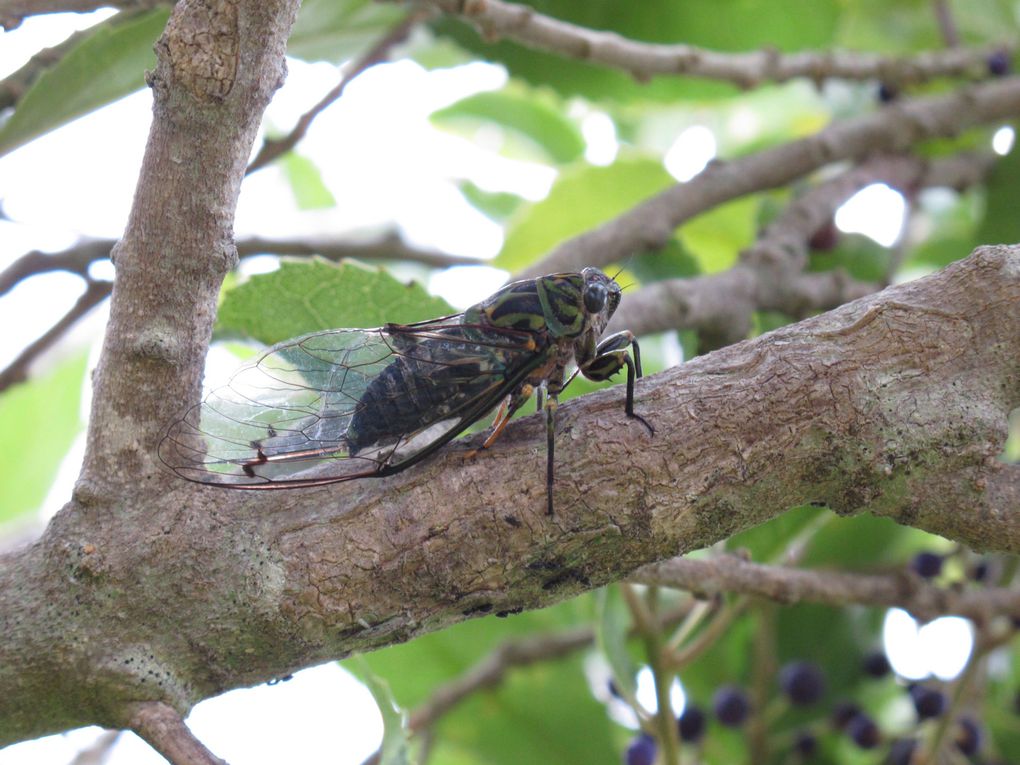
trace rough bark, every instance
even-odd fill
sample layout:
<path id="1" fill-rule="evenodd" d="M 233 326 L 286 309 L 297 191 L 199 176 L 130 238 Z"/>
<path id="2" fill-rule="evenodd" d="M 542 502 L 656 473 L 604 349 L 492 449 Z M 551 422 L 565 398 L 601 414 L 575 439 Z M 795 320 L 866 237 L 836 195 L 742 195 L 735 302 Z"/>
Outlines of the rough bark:
<path id="1" fill-rule="evenodd" d="M 618 387 L 562 406 L 557 451 L 556 517 L 545 517 L 540 418 L 516 422 L 492 451 L 468 462 L 458 446 L 401 475 L 311 490 L 249 495 L 170 480 L 150 465 L 132 483 L 109 484 L 110 502 L 68 505 L 37 545 L 6 557 L 0 567 L 0 612 L 6 640 L 0 650 L 0 723 L 4 742 L 87 723 L 119 726 L 132 701 L 161 701 L 182 711 L 204 697 L 287 673 L 302 666 L 395 642 L 476 615 L 543 606 L 623 576 L 641 565 L 715 542 L 806 502 L 824 503 L 842 514 L 868 510 L 987 549 L 1020 551 L 1016 470 L 998 464 L 1008 414 L 1020 396 L 1020 248 L 985 249 L 931 277 L 897 287 L 649 378 L 639 386 L 638 408 L 658 426 L 655 437 L 624 417 Z"/>

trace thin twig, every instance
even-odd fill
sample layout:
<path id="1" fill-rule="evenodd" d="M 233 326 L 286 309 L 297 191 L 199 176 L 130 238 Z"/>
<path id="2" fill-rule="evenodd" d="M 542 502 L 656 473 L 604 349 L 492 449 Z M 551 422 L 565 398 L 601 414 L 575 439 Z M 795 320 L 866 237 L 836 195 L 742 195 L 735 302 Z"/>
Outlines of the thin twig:
<path id="1" fill-rule="evenodd" d="M 9 31 L 19 26 L 23 19 L 33 15 L 68 12 L 88 13 L 104 7 L 115 7 L 121 9 L 147 9 L 162 5 L 172 5 L 171 0 L 0 0 L 0 27 Z"/>
<path id="2" fill-rule="evenodd" d="M 0 81 L 0 110 L 13 107 L 41 74 L 61 60 L 69 51 L 94 32 L 91 28 L 74 32 L 59 44 L 39 51 L 19 69 Z"/>
<path id="3" fill-rule="evenodd" d="M 408 721 L 408 727 L 412 732 L 419 733 L 433 727 L 439 719 L 472 694 L 482 689 L 495 687 L 500 684 L 511 669 L 557 659 L 592 645 L 595 641 L 595 630 L 587 625 L 558 633 L 536 635 L 525 638 L 508 640 L 458 677 L 436 689 L 431 695 L 428 701 L 411 712 Z M 662 625 L 669 625 L 684 617 L 689 610 L 689 604 L 682 604 L 663 612 L 660 617 Z M 363 765 L 371 765 L 378 762 L 378 751 L 364 761 Z"/>
<path id="4" fill-rule="evenodd" d="M 259 254 L 299 256 L 319 256 L 332 261 L 339 261 L 348 258 L 370 261 L 382 260 L 391 261 L 409 261 L 436 268 L 444 268 L 453 266 L 484 265 L 484 261 L 472 257 L 456 255 L 410 245 L 399 234 L 391 231 L 375 238 L 362 240 L 355 238 L 318 238 L 266 239 L 255 237 L 239 240 L 236 244 L 239 257 L 243 258 Z"/>
<path id="5" fill-rule="evenodd" d="M 112 283 L 103 281 L 93 281 L 89 280 L 85 291 L 70 310 L 45 333 L 29 345 L 4 369 L 0 373 L 0 393 L 12 385 L 26 380 L 31 363 L 63 336 L 66 331 L 96 306 L 108 297 L 112 289 Z"/>
<path id="6" fill-rule="evenodd" d="M 161 702 L 144 702 L 136 705 L 129 717 L 129 727 L 169 761 L 173 765 L 225 765 L 225 761 L 213 755 L 191 732 L 186 726 L 182 717 L 170 706 Z"/>
<path id="7" fill-rule="evenodd" d="M 802 77 L 818 82 L 831 78 L 858 80 L 878 79 L 891 84 L 902 85 L 948 76 L 988 76 L 984 62 L 993 49 L 952 49 L 923 52 L 907 56 L 885 56 L 866 53 L 839 51 L 802 52 L 785 54 L 770 48 L 746 53 L 725 53 L 682 44 L 655 44 L 628 39 L 615 33 L 590 29 L 544 15 L 525 5 L 493 0 L 429 0 L 433 5 L 474 25 L 486 41 L 507 38 L 529 47 L 622 70 L 642 82 L 656 75 L 682 75 L 730 82 L 742 88 L 754 88 L 765 82 L 782 82 Z"/>
<path id="8" fill-rule="evenodd" d="M 300 117 L 290 133 L 280 139 L 265 138 L 262 146 L 246 170 L 246 175 L 253 173 L 292 149 L 305 135 L 313 120 L 340 97 L 350 82 L 364 72 L 387 59 L 392 49 L 404 41 L 415 27 L 431 13 L 431 9 L 421 6 L 413 10 L 387 32 L 365 53 L 352 64 L 339 81 L 318 103 Z"/>
<path id="9" fill-rule="evenodd" d="M 243 258 L 264 254 L 287 256 L 319 256 L 332 261 L 340 261 L 346 258 L 365 260 L 409 261 L 436 268 L 485 264 L 480 259 L 456 255 L 410 245 L 393 231 L 374 238 L 360 241 L 356 238 L 309 238 L 273 239 L 258 237 L 245 238 L 235 242 L 239 257 Z M 28 252 L 0 273 L 0 297 L 26 278 L 55 271 L 65 271 L 87 278 L 91 264 L 108 259 L 116 239 L 89 239 L 58 253 Z"/>
<path id="10" fill-rule="evenodd" d="M 836 606 L 854 604 L 903 608 L 924 621 L 949 614 L 967 617 L 979 623 L 985 623 L 998 616 L 1020 616 L 1020 590 L 998 587 L 969 590 L 939 588 L 907 573 L 881 574 L 862 574 L 823 570 L 810 570 L 752 563 L 733 556 L 724 555 L 708 559 L 692 559 L 676 558 L 640 569 L 630 577 L 631 581 L 677 588 L 706 596 L 722 592 L 736 592 L 768 598 L 782 603 L 813 602 Z"/>
<path id="11" fill-rule="evenodd" d="M 933 7 L 943 40 L 948 48 L 957 48 L 960 44 L 960 39 L 958 30 L 951 9 L 947 0 L 933 0 Z"/>
<path id="12" fill-rule="evenodd" d="M 106 730 L 88 747 L 83 749 L 75 756 L 69 765 L 103 765 L 109 757 L 122 732 L 118 730 Z"/>

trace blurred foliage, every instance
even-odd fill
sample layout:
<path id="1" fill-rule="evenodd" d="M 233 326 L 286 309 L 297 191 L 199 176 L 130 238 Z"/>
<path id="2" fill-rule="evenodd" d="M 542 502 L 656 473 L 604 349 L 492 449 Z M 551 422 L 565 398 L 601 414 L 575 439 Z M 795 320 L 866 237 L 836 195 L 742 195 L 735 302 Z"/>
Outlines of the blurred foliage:
<path id="1" fill-rule="evenodd" d="M 61 462 L 83 425 L 80 416 L 80 406 L 86 359 L 83 354 L 63 361 L 60 365 L 27 384 L 16 385 L 0 393 L 0 421 L 3 435 L 0 439 L 0 484 L 4 485 L 3 500 L 0 504 L 0 524 L 18 519 L 39 508 L 49 491 Z"/>
<path id="2" fill-rule="evenodd" d="M 676 183 L 662 161 L 689 127 L 711 130 L 720 160 L 728 160 L 814 133 L 830 121 L 875 110 L 878 83 L 784 83 L 744 93 L 727 84 L 662 75 L 642 84 L 620 71 L 536 51 L 506 40 L 489 43 L 458 19 L 440 18 L 408 45 L 412 59 L 435 69 L 483 59 L 505 65 L 511 77 L 502 89 L 468 96 L 434 111 L 431 123 L 497 155 L 547 165 L 557 177 L 545 199 L 533 200 L 465 178 L 450 179 L 470 203 L 502 226 L 506 240 L 493 265 L 516 273 L 573 236 L 589 231 Z M 463 674 L 504 641 L 588 626 L 598 629 L 594 645 L 563 659 L 510 670 L 503 684 L 474 694 L 439 722 L 429 761 L 438 765 L 494 765 L 538 762 L 616 764 L 633 731 L 610 719 L 609 668 L 625 696 L 633 694 L 635 668 L 648 661 L 618 586 L 540 611 L 474 620 L 344 663 L 370 686 L 388 717 L 387 735 L 402 752 L 398 708 L 415 709 L 443 684 Z M 741 609 L 731 625 L 679 674 L 689 701 L 710 711 L 714 692 L 722 685 L 762 683 L 772 763 L 832 762 L 867 765 L 883 762 L 889 738 L 915 729 L 900 680 L 867 678 L 859 669 L 863 656 L 881 644 L 881 609 L 748 604 L 730 595 L 718 608 Z M 646 0 L 637 4 L 612 0 L 533 0 L 529 5 L 556 18 L 650 42 L 682 42 L 722 51 L 848 49 L 906 54 L 943 45 L 929 0 Z M 226 282 L 217 330 L 219 338 L 246 337 L 270 344 L 319 329 L 418 321 L 454 312 L 445 302 L 383 269 L 315 260 L 283 261 L 277 272 Z M 915 197 L 908 237 L 897 254 L 861 235 L 841 235 L 809 256 L 811 271 L 842 269 L 859 280 L 882 281 L 898 257 L 909 275 L 944 267 L 980 244 L 1020 241 L 1020 150 L 998 163 L 987 184 L 970 190 L 926 190 Z M 71 52 L 45 72 L 0 122 L 0 155 L 143 86 L 168 10 L 115 16 L 91 29 Z M 780 561 L 797 549 L 805 566 L 901 572 L 910 555 L 925 548 L 958 555 L 942 583 L 962 587 L 963 554 L 932 536 L 870 516 L 839 518 L 824 508 L 804 506 L 718 545 L 758 561 Z M 77 358 L 0 396 L 0 473 L 6 479 L 0 521 L 11 521 L 38 507 L 76 432 L 85 359 Z M 779 190 L 730 201 L 683 224 L 659 252 L 635 252 L 622 279 L 643 283 L 723 272 L 790 200 L 790 190 Z M 304 0 L 288 53 L 306 61 L 340 62 L 362 53 L 408 11 L 403 5 L 359 0 Z M 1003 761 L 1018 761 L 1020 728 L 1012 706 L 1020 680 L 1020 645 L 995 656 L 1001 671 L 987 686 L 984 722 Z M 799 658 L 817 662 L 826 672 L 827 691 L 820 705 L 801 711 L 782 706 L 774 675 L 756 675 L 755 657 L 766 644 L 776 665 Z M 964 43 L 985 45 L 1017 37 L 1019 15 L 1013 0 L 951 2 Z M 334 209 L 337 200 L 321 178 L 315 157 L 291 152 L 280 165 L 299 209 Z M 867 753 L 832 728 L 827 718 L 834 701 L 854 698 L 878 720 L 886 740 L 882 748 Z M 726 728 L 713 719 L 699 749 L 686 744 L 685 762 L 750 762 L 747 730 Z M 612 119 L 620 150 L 604 167 L 587 162 L 583 116 L 595 111 Z M 646 371 L 660 369 L 679 346 L 689 359 L 698 338 L 688 331 L 642 340 Z M 924 156 L 944 156 L 968 148 L 988 149 L 990 128 L 919 146 Z M 792 736 L 805 725 L 820 737 L 814 760 L 790 754 Z M 766 332 L 792 320 L 777 312 L 756 314 L 754 333 Z M 1020 418 L 1014 416 L 1006 459 L 1020 456 Z M 683 602 L 687 595 L 660 592 L 662 609 Z M 568 395 L 601 387 L 578 378 Z M 925 90 L 953 87 L 942 81 Z"/>

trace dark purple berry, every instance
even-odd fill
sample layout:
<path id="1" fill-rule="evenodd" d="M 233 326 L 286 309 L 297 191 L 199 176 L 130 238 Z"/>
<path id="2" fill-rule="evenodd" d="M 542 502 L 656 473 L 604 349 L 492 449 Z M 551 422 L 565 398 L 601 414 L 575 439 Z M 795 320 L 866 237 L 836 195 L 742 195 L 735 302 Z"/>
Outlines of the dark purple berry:
<path id="1" fill-rule="evenodd" d="M 877 725 L 870 717 L 863 713 L 860 713 L 851 719 L 846 728 L 847 735 L 851 738 L 858 747 L 865 749 L 873 749 L 880 743 L 880 733 Z"/>
<path id="2" fill-rule="evenodd" d="M 654 765 L 657 751 L 657 745 L 655 739 L 649 735 L 642 733 L 632 740 L 627 749 L 625 755 L 625 765 Z"/>
<path id="3" fill-rule="evenodd" d="M 809 246 L 811 250 L 822 252 L 832 251 L 838 243 L 839 237 L 839 229 L 837 228 L 833 219 L 830 219 L 813 233 L 809 240 Z"/>
<path id="4" fill-rule="evenodd" d="M 809 758 L 816 752 L 818 744 L 816 736 L 811 732 L 807 730 L 801 730 L 796 733 L 793 744 L 793 749 L 804 758 Z"/>
<path id="5" fill-rule="evenodd" d="M 689 703 L 685 706 L 683 714 L 678 718 L 678 729 L 681 740 L 687 742 L 695 742 L 701 739 L 705 731 L 707 719 L 703 710 L 696 705 Z"/>
<path id="6" fill-rule="evenodd" d="M 972 564 L 968 570 L 968 575 L 971 580 L 980 583 L 984 582 L 988 579 L 990 572 L 990 566 L 988 561 L 984 559 L 980 559 Z"/>
<path id="7" fill-rule="evenodd" d="M 1004 50 L 999 50 L 989 55 L 986 62 L 989 73 L 993 76 L 1000 77 L 1008 74 L 1011 68 L 1011 60 L 1008 52 Z"/>
<path id="8" fill-rule="evenodd" d="M 881 103 L 889 103 L 895 100 L 899 95 L 899 91 L 895 86 L 885 83 L 881 83 L 878 92 L 878 98 Z"/>
<path id="9" fill-rule="evenodd" d="M 916 739 L 908 738 L 901 738 L 896 740 L 891 744 L 888 756 L 886 760 L 886 765 L 910 765 L 912 757 L 917 747 L 917 743 Z"/>
<path id="10" fill-rule="evenodd" d="M 879 650 L 870 653 L 866 655 L 862 663 L 864 672 L 868 675 L 875 678 L 881 678 L 889 674 L 891 669 L 890 664 L 884 652 Z"/>
<path id="11" fill-rule="evenodd" d="M 721 724 L 731 727 L 738 727 L 745 721 L 750 711 L 750 703 L 744 691 L 737 686 L 724 686 L 717 691 L 713 700 L 713 706 L 716 716 Z"/>
<path id="12" fill-rule="evenodd" d="M 975 755 L 979 752 L 982 742 L 982 732 L 976 720 L 968 716 L 963 716 L 958 720 L 955 741 L 957 748 L 966 756 L 970 757 Z"/>
<path id="13" fill-rule="evenodd" d="M 844 730 L 852 719 L 862 712 L 861 708 L 855 702 L 843 700 L 834 705 L 831 717 L 831 721 L 834 728 L 840 731 Z"/>
<path id="14" fill-rule="evenodd" d="M 940 717 L 944 712 L 947 704 L 945 695 L 940 691 L 920 685 L 912 685 L 908 689 L 916 710 L 919 719 L 923 720 Z"/>
<path id="15" fill-rule="evenodd" d="M 824 676 L 821 670 L 816 664 L 805 661 L 795 661 L 784 666 L 779 673 L 779 686 L 788 697 L 792 704 L 800 706 L 814 704 L 824 695 L 825 686 Z"/>
<path id="16" fill-rule="evenodd" d="M 927 579 L 932 579 L 936 577 L 941 573 L 943 564 L 943 559 L 940 555 L 930 552 L 920 552 L 912 560 L 911 567 L 920 577 Z"/>

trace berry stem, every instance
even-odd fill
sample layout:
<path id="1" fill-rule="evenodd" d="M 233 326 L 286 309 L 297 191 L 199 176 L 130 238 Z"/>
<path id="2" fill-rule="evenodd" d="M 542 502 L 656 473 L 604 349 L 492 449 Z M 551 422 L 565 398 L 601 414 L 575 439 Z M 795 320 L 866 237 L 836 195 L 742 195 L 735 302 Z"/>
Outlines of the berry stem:
<path id="1" fill-rule="evenodd" d="M 624 584 L 623 591 L 625 599 L 635 619 L 637 629 L 645 647 L 647 661 L 652 673 L 656 691 L 657 708 L 654 719 L 654 724 L 659 741 L 664 765 L 680 765 L 680 748 L 676 720 L 672 707 L 670 693 L 675 674 L 665 660 L 664 641 L 657 617 L 658 605 L 658 587 L 648 587 L 646 600 L 641 601 L 632 585 Z"/>

